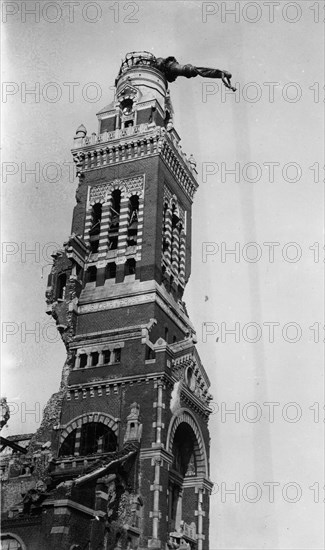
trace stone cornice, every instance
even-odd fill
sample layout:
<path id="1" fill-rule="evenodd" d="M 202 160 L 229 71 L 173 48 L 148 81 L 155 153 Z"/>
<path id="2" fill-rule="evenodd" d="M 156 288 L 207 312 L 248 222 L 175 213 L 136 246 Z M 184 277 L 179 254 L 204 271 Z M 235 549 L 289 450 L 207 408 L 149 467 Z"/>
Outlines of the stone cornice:
<path id="1" fill-rule="evenodd" d="M 63 499 L 59 500 L 46 500 L 43 504 L 43 506 L 48 506 L 61 507 L 72 508 L 90 516 L 94 517 L 98 516 L 99 517 L 105 517 L 105 512 L 98 510 L 94 510 L 90 508 L 73 501 L 69 499 Z"/>
<path id="2" fill-rule="evenodd" d="M 160 155 L 166 165 L 172 172 L 180 187 L 191 201 L 198 186 L 196 179 L 196 172 L 195 165 L 189 161 L 179 145 L 175 130 L 168 131 L 164 128 L 151 123 L 103 133 L 98 136 L 94 134 L 90 137 L 76 138 L 72 154 L 77 167 L 77 172 L 79 176 L 83 173 L 95 170 L 101 170 L 107 166 L 130 162 L 140 158 Z"/>
<path id="3" fill-rule="evenodd" d="M 168 293 L 163 287 L 154 281 L 151 285 L 145 284 L 134 290 L 133 295 L 130 295 L 130 291 L 124 294 L 122 291 L 119 297 L 115 296 L 109 299 L 94 301 L 93 299 L 87 303 L 80 304 L 78 308 L 78 314 L 83 314 L 114 309 L 119 309 L 123 307 L 129 307 L 143 304 L 156 302 L 173 320 L 183 330 L 189 328 L 195 333 L 194 327 L 185 313 L 181 309 L 179 305 Z"/>
<path id="4" fill-rule="evenodd" d="M 164 460 L 167 464 L 171 465 L 173 461 L 173 455 L 167 451 L 166 450 L 165 448 L 161 447 L 157 447 L 155 448 L 141 448 L 140 451 L 139 456 L 140 460 L 151 459 L 160 459 Z"/>
<path id="5" fill-rule="evenodd" d="M 112 378 L 105 378 L 105 379 L 88 382 L 74 384 L 67 387 L 67 392 L 84 391 L 94 389 L 99 387 L 103 388 L 111 386 L 115 387 L 122 386 L 129 384 L 145 383 L 151 381 L 166 380 L 166 382 L 171 382 L 171 377 L 167 373 L 162 371 L 158 372 L 152 372 L 144 373 L 137 375 L 131 375 L 122 377 Z"/>
<path id="6" fill-rule="evenodd" d="M 195 410 L 200 413 L 203 413 L 207 418 L 212 412 L 212 411 L 209 407 L 207 402 L 205 402 L 196 396 L 191 392 L 184 386 L 183 385 L 181 392 L 181 398 L 187 406 L 193 410 Z"/>

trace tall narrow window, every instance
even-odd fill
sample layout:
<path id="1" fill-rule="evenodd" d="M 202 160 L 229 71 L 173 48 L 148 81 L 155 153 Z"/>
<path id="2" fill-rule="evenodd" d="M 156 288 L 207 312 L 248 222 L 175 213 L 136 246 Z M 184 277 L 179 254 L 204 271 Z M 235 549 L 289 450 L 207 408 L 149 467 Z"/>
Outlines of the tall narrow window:
<path id="1" fill-rule="evenodd" d="M 119 361 L 120 363 L 121 357 L 121 350 L 122 349 L 118 348 L 114 350 L 114 362 L 118 363 Z"/>
<path id="2" fill-rule="evenodd" d="M 87 354 L 85 353 L 81 354 L 80 353 L 79 360 L 79 368 L 85 368 L 87 365 Z"/>
<path id="3" fill-rule="evenodd" d="M 137 195 L 133 195 L 129 200 L 129 221 L 127 237 L 127 242 L 128 246 L 132 246 L 136 245 L 137 241 L 138 223 L 139 201 L 139 197 Z"/>
<path id="4" fill-rule="evenodd" d="M 109 350 L 104 350 L 103 353 L 103 364 L 109 364 L 111 359 L 111 351 Z"/>
<path id="5" fill-rule="evenodd" d="M 91 355 L 91 364 L 92 366 L 96 366 L 98 364 L 99 360 L 99 353 L 97 352 L 92 352 Z"/>
<path id="6" fill-rule="evenodd" d="M 162 243 L 163 254 L 168 248 L 168 242 L 166 237 L 167 225 L 166 225 L 168 209 L 168 204 L 166 203 L 164 204 L 163 219 L 163 245 Z"/>
<path id="7" fill-rule="evenodd" d="M 100 229 L 102 213 L 102 203 L 96 203 L 92 208 L 92 223 L 90 231 L 89 230 L 91 252 L 95 254 L 98 250 L 100 234 Z"/>
<path id="8" fill-rule="evenodd" d="M 57 298 L 59 299 L 63 299 L 65 298 L 66 284 L 67 280 L 67 276 L 64 272 L 63 274 L 60 274 L 58 278 L 57 289 Z"/>
<path id="9" fill-rule="evenodd" d="M 120 190 L 114 190 L 112 193 L 111 216 L 111 220 L 110 224 L 108 238 L 109 236 L 109 249 L 112 250 L 117 249 L 118 241 L 119 222 L 120 214 L 120 210 L 121 194 Z"/>
<path id="10" fill-rule="evenodd" d="M 125 264 L 125 276 L 130 275 L 132 275 L 136 273 L 136 262 L 134 258 L 130 258 L 132 259 L 128 259 Z"/>
<path id="11" fill-rule="evenodd" d="M 96 266 L 90 266 L 87 270 L 87 282 L 96 282 L 97 276 L 97 270 Z"/>
<path id="12" fill-rule="evenodd" d="M 116 277 L 116 264 L 115 262 L 111 262 L 107 264 L 106 269 L 105 275 L 105 279 L 115 279 Z"/>

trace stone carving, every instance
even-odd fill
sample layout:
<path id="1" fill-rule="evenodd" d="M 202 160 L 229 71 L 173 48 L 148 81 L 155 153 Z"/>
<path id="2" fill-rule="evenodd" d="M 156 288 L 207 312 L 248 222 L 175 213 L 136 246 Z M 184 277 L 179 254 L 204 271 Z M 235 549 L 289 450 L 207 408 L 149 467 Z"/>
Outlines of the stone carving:
<path id="1" fill-rule="evenodd" d="M 135 296 L 131 297 L 112 300 L 108 301 L 104 301 L 100 303 L 88 304 L 79 306 L 79 313 L 87 313 L 89 312 L 106 310 L 132 306 L 132 305 L 146 303 L 155 301 L 155 294 L 145 294 L 147 295 Z"/>
<path id="2" fill-rule="evenodd" d="M 140 407 L 135 401 L 131 406 L 131 411 L 127 418 L 127 427 L 124 439 L 124 443 L 131 441 L 140 441 L 142 433 L 142 425 L 139 421 Z"/>
<path id="3" fill-rule="evenodd" d="M 90 189 L 90 193 L 89 202 L 92 203 L 100 201 L 108 202 L 111 194 L 114 189 L 120 189 L 122 193 L 138 192 L 142 193 L 144 185 L 144 176 L 143 175 L 135 177 L 124 179 L 117 179 L 107 183 L 101 185 L 95 186 Z"/>

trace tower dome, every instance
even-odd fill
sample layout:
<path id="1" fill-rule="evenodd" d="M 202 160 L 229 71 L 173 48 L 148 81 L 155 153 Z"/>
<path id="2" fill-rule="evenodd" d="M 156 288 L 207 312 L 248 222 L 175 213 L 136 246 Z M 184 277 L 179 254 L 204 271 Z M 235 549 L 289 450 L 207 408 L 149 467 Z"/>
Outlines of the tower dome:
<path id="1" fill-rule="evenodd" d="M 121 65 L 119 73 L 116 80 L 116 87 L 117 97 L 126 84 L 133 86 L 139 90 L 143 96 L 151 92 L 160 105 L 163 110 L 165 110 L 165 102 L 168 84 L 164 75 L 156 68 L 156 58 L 152 53 L 144 51 L 139 52 L 131 52 L 127 54 Z"/>

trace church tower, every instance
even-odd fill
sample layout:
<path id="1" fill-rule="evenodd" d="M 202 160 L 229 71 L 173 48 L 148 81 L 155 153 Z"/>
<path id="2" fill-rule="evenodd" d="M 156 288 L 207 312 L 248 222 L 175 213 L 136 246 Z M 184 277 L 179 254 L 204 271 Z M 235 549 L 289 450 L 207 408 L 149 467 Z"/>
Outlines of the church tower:
<path id="1" fill-rule="evenodd" d="M 45 412 L 45 418 L 32 447 L 49 440 L 51 453 L 46 472 L 46 497 L 41 507 L 47 511 L 47 520 L 46 547 L 69 549 L 170 549 L 209 550 L 209 496 L 212 485 L 209 479 L 209 381 L 196 349 L 195 331 L 182 300 L 191 267 L 191 207 L 198 184 L 194 157 L 187 158 L 180 145 L 180 138 L 173 124 L 173 110 L 165 75 L 156 67 L 152 54 L 139 52 L 126 55 L 117 78 L 114 100 L 97 113 L 98 131 L 89 135 L 82 124 L 76 131 L 72 152 L 79 180 L 70 236 L 63 248 L 56 253 L 47 288 L 47 312 L 54 317 L 67 350 L 60 391 L 52 399 Z"/>

